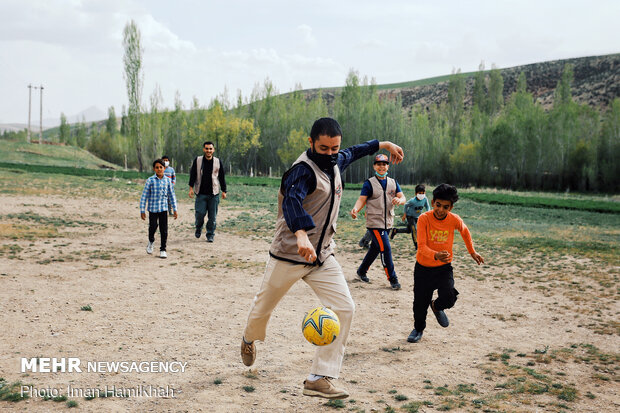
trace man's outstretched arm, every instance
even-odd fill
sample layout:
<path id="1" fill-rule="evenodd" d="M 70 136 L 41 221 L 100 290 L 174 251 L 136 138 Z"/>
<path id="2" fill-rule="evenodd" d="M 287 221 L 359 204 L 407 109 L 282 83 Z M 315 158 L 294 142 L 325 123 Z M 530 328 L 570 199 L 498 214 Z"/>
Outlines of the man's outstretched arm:
<path id="1" fill-rule="evenodd" d="M 377 140 L 372 140 L 367 142 L 344 149 L 339 152 L 338 163 L 341 171 L 343 171 L 353 162 L 361 158 L 375 153 L 380 149 L 385 149 L 391 154 L 390 161 L 391 163 L 396 164 L 400 163 L 403 159 L 404 155 L 402 148 L 389 141 L 384 141 L 380 142 Z"/>

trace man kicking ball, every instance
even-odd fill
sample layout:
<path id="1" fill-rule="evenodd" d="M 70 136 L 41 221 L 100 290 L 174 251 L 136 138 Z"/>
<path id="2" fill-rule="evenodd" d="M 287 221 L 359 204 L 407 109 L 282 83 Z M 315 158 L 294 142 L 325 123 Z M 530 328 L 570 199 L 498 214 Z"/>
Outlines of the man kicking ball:
<path id="1" fill-rule="evenodd" d="M 403 160 L 403 150 L 391 142 L 370 141 L 340 151 L 342 132 L 337 120 L 322 117 L 313 124 L 309 138 L 310 148 L 302 153 L 282 178 L 278 199 L 278 213 L 274 237 L 262 284 L 252 303 L 241 345 L 241 356 L 244 364 L 251 367 L 256 357 L 255 340 L 264 341 L 269 318 L 278 303 L 294 283 L 302 279 L 311 287 L 323 305 L 335 311 L 340 320 L 340 333 L 334 342 L 328 346 L 317 346 L 309 377 L 304 382 L 303 395 L 339 399 L 348 397 L 346 390 L 336 387 L 333 381 L 338 378 L 344 356 L 346 343 L 355 307 L 341 267 L 333 255 L 333 238 L 343 190 L 341 174 L 350 164 L 358 159 L 384 149 L 390 152 L 394 164 Z"/>

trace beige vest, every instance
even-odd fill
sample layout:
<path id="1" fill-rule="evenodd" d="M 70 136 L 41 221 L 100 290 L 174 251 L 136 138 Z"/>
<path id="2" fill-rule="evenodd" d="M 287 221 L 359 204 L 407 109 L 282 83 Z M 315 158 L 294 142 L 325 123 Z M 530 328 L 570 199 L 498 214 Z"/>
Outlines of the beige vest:
<path id="1" fill-rule="evenodd" d="M 220 166 L 220 162 L 217 157 L 213 157 L 213 171 L 211 176 L 212 182 L 213 195 L 219 194 L 220 190 L 220 185 L 218 177 Z M 197 175 L 196 180 L 194 186 L 194 193 L 198 194 L 199 192 L 202 179 L 202 164 L 205 156 L 198 156 L 196 159 Z"/>
<path id="2" fill-rule="evenodd" d="M 396 182 L 394 179 L 387 177 L 387 183 L 385 192 L 378 178 L 375 176 L 368 179 L 372 187 L 373 192 L 371 197 L 368 198 L 366 204 L 366 212 L 367 228 L 384 229 L 388 229 L 392 228 L 394 219 L 394 206 L 391 201 L 396 197 Z"/>
<path id="3" fill-rule="evenodd" d="M 342 182 L 338 166 L 334 166 L 334 178 L 332 182 L 328 175 L 319 169 L 317 165 L 304 152 L 294 163 L 293 165 L 303 162 L 310 166 L 316 178 L 316 187 L 315 191 L 307 195 L 302 203 L 304 209 L 313 219 L 315 227 L 307 232 L 308 237 L 317 252 L 317 260 L 311 264 L 305 261 L 297 252 L 297 239 L 286 223 L 282 210 L 283 194 L 281 188 L 278 194 L 278 212 L 274 239 L 270 248 L 270 255 L 275 258 L 295 263 L 307 265 L 321 265 L 333 253 L 334 245 L 333 236 L 336 231 L 336 225 L 342 194 Z"/>

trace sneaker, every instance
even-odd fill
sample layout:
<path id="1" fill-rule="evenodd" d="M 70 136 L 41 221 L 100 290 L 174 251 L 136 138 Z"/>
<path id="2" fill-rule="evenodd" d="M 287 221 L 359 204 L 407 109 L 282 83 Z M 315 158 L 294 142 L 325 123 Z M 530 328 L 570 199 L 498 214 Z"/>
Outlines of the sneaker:
<path id="1" fill-rule="evenodd" d="M 423 333 L 424 332 L 419 332 L 414 328 L 406 340 L 411 343 L 416 343 L 420 341 L 422 337 Z"/>
<path id="2" fill-rule="evenodd" d="M 162 251 L 164 250 L 160 251 L 159 259 L 160 258 L 167 258 L 167 254 L 166 251 Z"/>
<path id="3" fill-rule="evenodd" d="M 396 277 L 392 278 L 387 279 L 390 283 L 392 290 L 400 290 L 401 288 L 401 286 Z"/>
<path id="4" fill-rule="evenodd" d="M 206 239 L 206 241 L 210 243 L 214 242 L 214 236 L 212 235 L 208 235 Z"/>
<path id="5" fill-rule="evenodd" d="M 256 350 L 254 342 L 247 344 L 244 339 L 242 339 L 241 348 L 241 355 L 244 365 L 249 366 L 253 365 L 256 358 Z"/>
<path id="6" fill-rule="evenodd" d="M 195 232 L 195 236 L 198 240 L 201 236 L 201 228 L 196 228 Z"/>
<path id="7" fill-rule="evenodd" d="M 357 275 L 359 280 L 363 281 L 361 282 L 369 283 L 369 279 L 366 274 L 362 274 L 358 269 L 356 273 Z"/>
<path id="8" fill-rule="evenodd" d="M 393 239 L 396 234 L 396 228 L 392 228 L 391 231 L 390 236 L 390 240 L 394 240 Z"/>
<path id="9" fill-rule="evenodd" d="M 146 249 L 147 254 L 152 254 L 153 250 L 153 244 L 155 243 L 151 242 L 148 242 Z"/>
<path id="10" fill-rule="evenodd" d="M 431 307 L 434 314 L 440 326 L 444 327 L 444 328 L 449 326 L 449 320 L 447 316 L 443 310 L 437 311 L 435 309 L 434 301 L 431 302 Z"/>
<path id="11" fill-rule="evenodd" d="M 332 382 L 333 379 L 328 377 L 324 377 L 315 381 L 304 380 L 304 384 L 303 395 L 310 396 L 327 398 L 328 399 L 343 399 L 348 397 L 349 395 L 347 391 L 343 389 L 336 388 Z"/>

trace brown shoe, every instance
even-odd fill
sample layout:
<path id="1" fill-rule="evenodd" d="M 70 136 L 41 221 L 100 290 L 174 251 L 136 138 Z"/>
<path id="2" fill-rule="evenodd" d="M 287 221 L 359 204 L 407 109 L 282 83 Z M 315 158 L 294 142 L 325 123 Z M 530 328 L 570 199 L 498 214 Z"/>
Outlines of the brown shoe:
<path id="1" fill-rule="evenodd" d="M 328 377 L 324 377 L 315 381 L 311 381 L 305 380 L 304 385 L 303 395 L 310 396 L 321 397 L 329 399 L 343 399 L 349 396 L 348 392 L 345 390 L 336 388 L 332 382 L 333 379 Z"/>
<path id="2" fill-rule="evenodd" d="M 256 350 L 254 342 L 247 344 L 242 338 L 241 349 L 241 355 L 244 365 L 249 366 L 253 365 L 256 358 Z"/>

